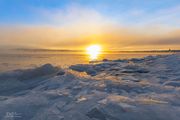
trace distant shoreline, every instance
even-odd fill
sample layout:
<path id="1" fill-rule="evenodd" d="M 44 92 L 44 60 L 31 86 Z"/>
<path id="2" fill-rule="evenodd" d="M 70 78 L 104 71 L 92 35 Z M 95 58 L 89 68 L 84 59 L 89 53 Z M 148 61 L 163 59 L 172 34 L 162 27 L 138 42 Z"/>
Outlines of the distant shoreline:
<path id="1" fill-rule="evenodd" d="M 75 50 L 61 49 L 23 49 L 19 48 L 21 49 L 12 49 L 10 50 L 20 51 L 35 52 L 84 52 L 84 50 Z M 120 50 L 109 50 L 105 51 L 101 51 L 104 52 L 111 52 L 115 53 L 118 52 L 116 53 L 123 52 L 128 52 L 132 53 L 143 52 L 180 52 L 180 50 L 134 50 L 136 51 L 130 50 L 131 51 L 125 50 L 126 51 Z"/>

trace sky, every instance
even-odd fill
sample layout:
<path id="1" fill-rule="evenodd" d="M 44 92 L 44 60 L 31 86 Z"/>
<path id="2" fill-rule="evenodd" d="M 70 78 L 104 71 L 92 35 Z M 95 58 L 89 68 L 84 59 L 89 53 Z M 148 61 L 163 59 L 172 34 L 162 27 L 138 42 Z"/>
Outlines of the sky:
<path id="1" fill-rule="evenodd" d="M 32 48 L 55 49 L 85 49 L 88 45 L 95 44 L 100 44 L 107 50 L 136 50 L 173 49 L 180 49 L 180 0 L 42 0 L 18 0 L 0 0 L 0 48 Z"/>

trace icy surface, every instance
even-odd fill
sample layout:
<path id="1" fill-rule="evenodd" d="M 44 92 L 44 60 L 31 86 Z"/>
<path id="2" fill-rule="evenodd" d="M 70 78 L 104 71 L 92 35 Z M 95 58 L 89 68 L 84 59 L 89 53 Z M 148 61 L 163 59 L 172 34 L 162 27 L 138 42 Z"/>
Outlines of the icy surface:
<path id="1" fill-rule="evenodd" d="M 18 70 L 0 74 L 0 120 L 79 120 L 180 120 L 180 55 L 168 55 L 164 56 L 149 56 L 141 59 L 117 60 L 105 60 L 100 63 L 95 64 L 73 65 L 68 68 L 70 69 L 63 69 L 47 64 L 38 68 L 23 70 Z"/>

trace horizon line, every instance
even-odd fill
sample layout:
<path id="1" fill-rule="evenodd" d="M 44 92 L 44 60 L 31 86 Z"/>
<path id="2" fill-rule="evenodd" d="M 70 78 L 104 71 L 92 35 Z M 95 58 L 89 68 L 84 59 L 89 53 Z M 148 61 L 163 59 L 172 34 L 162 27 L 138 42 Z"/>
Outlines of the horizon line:
<path id="1" fill-rule="evenodd" d="M 39 48 L 34 48 L 36 49 L 32 48 L 16 48 L 14 49 L 9 49 L 11 50 L 26 51 L 32 51 L 36 52 L 34 51 L 41 52 L 83 52 L 86 50 L 82 50 L 78 49 L 80 50 L 65 49 L 45 49 L 41 48 L 43 49 Z M 180 52 L 180 49 L 153 49 L 151 50 L 102 50 L 102 52 Z"/>

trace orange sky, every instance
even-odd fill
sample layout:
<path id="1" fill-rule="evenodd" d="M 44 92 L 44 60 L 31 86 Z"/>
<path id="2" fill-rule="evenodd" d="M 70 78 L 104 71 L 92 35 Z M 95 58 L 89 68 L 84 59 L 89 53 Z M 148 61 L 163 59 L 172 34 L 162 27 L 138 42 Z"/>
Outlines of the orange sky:
<path id="1" fill-rule="evenodd" d="M 179 35 L 180 30 L 176 29 L 169 30 L 165 31 L 162 31 L 161 28 L 150 28 L 150 26 L 148 31 L 144 28 L 126 28 L 115 26 L 103 26 L 102 30 L 98 30 L 101 28 L 94 28 L 78 27 L 78 29 L 72 28 L 62 28 L 42 26 L 37 27 L 37 26 L 31 27 L 33 26 L 27 27 L 28 26 L 22 27 L 7 27 L 0 30 L 0 35 L 1 45 L 13 47 L 26 48 L 36 48 L 59 49 L 83 49 L 87 46 L 91 44 L 98 44 L 102 45 L 104 49 L 109 50 L 140 50 L 163 49 L 180 49 L 180 33 Z"/>

